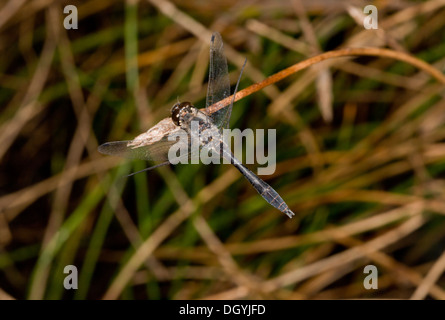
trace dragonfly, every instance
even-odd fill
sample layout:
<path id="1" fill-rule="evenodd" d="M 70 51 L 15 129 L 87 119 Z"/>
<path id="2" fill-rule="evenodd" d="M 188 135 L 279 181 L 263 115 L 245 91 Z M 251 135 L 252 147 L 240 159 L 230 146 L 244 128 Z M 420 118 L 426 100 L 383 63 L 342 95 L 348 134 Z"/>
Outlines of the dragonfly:
<path id="1" fill-rule="evenodd" d="M 103 154 L 123 157 L 133 159 L 139 159 L 157 162 L 161 163 L 132 174 L 152 169 L 172 163 L 169 153 L 170 148 L 179 143 L 177 139 L 171 139 L 172 136 L 188 138 L 184 140 L 189 148 L 193 143 L 197 143 L 200 148 L 214 151 L 220 156 L 231 162 L 251 184 L 260 195 L 271 205 L 291 218 L 295 215 L 277 192 L 268 184 L 243 165 L 233 154 L 223 138 L 223 129 L 228 129 L 232 109 L 237 89 L 245 63 L 241 71 L 232 99 L 227 105 L 212 112 L 212 106 L 217 106 L 230 96 L 230 83 L 228 73 L 227 61 L 224 53 L 223 42 L 220 34 L 216 32 L 211 36 L 209 76 L 206 101 L 206 108 L 202 110 L 195 108 L 191 102 L 178 102 L 171 108 L 171 116 L 162 120 L 156 125 L 132 140 L 107 142 L 99 146 L 98 151 Z M 186 156 L 190 158 L 191 150 Z"/>

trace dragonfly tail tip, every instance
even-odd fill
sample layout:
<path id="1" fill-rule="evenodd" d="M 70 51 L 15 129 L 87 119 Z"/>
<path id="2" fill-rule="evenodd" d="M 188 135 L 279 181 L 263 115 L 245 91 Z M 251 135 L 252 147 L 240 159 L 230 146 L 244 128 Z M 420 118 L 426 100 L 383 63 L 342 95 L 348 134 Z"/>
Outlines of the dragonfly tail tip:
<path id="1" fill-rule="evenodd" d="M 289 209 L 286 209 L 284 213 L 290 218 L 291 218 L 296 214 L 294 213 Z"/>

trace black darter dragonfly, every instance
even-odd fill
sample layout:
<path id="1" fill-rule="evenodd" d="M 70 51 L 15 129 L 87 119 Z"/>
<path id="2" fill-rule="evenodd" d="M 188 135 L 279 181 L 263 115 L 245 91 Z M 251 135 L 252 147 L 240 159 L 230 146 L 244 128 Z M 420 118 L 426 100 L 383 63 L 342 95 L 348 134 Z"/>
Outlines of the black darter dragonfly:
<path id="1" fill-rule="evenodd" d="M 222 130 L 228 128 L 235 95 L 239 81 L 236 86 L 232 101 L 229 105 L 211 113 L 210 107 L 230 96 L 230 84 L 227 63 L 223 50 L 223 44 L 220 34 L 216 32 L 212 35 L 210 49 L 210 61 L 209 78 L 205 112 L 200 111 L 189 102 L 176 103 L 171 110 L 171 117 L 163 120 L 146 132 L 129 141 L 121 141 L 109 142 L 101 145 L 98 150 L 103 154 L 121 156 L 128 158 L 156 161 L 164 161 L 160 164 L 141 171 L 149 170 L 170 163 L 168 155 L 170 148 L 179 142 L 175 139 L 168 139 L 172 135 L 180 135 L 180 131 L 187 136 L 189 143 L 197 142 L 201 148 L 213 149 L 237 168 L 267 202 L 291 218 L 295 215 L 276 191 L 269 185 L 244 166 L 232 153 L 223 139 Z M 206 137 L 202 138 L 204 131 Z M 193 131 L 192 128 L 199 128 Z"/>

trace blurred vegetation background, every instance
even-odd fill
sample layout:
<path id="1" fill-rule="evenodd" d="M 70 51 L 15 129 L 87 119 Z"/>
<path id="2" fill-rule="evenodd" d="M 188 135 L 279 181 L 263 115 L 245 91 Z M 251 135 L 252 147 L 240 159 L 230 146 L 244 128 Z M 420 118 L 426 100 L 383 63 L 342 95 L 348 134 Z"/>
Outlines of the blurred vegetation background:
<path id="1" fill-rule="evenodd" d="M 261 176 L 281 194 L 296 215 L 292 220 L 266 203 L 232 165 L 176 165 L 125 178 L 127 174 L 145 168 L 149 163 L 102 156 L 96 146 L 107 141 L 131 139 L 167 116 L 176 100 L 191 101 L 201 108 L 205 106 L 210 32 L 219 31 L 223 37 L 233 90 L 243 59 L 249 59 L 239 88 L 245 88 L 287 67 L 321 53 L 342 48 L 357 47 L 385 48 L 413 55 L 443 73 L 445 65 L 445 1 L 372 1 L 378 9 L 378 30 L 368 30 L 363 27 L 365 1 L 294 0 L 290 1 L 183 1 L 160 0 L 94 1 L 10 0 L 0 2 L 0 299 L 332 299 L 363 298 L 444 299 L 445 237 L 445 117 L 444 84 L 406 62 L 380 57 L 333 58 L 303 70 L 234 104 L 230 128 L 277 129 L 277 170 L 272 176 Z M 65 5 L 75 5 L 78 10 L 78 29 L 66 30 L 63 25 Z M 378 268 L 378 289 L 364 289 L 364 266 L 372 264 Z M 67 264 L 78 268 L 78 290 L 65 290 L 63 284 Z"/>

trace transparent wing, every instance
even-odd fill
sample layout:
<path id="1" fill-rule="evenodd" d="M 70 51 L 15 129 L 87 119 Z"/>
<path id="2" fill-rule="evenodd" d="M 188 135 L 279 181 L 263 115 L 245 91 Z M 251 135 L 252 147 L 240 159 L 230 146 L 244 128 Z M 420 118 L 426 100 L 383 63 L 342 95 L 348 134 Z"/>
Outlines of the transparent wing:
<path id="1" fill-rule="evenodd" d="M 135 140 L 123 141 L 118 141 L 108 142 L 103 144 L 98 147 L 98 151 L 104 154 L 109 155 L 118 156 L 131 159 L 137 159 L 153 161 L 168 161 L 168 154 L 169 150 L 173 145 L 177 144 L 177 147 L 180 147 L 182 142 L 180 141 L 169 141 L 167 135 L 158 141 L 147 145 L 143 145 L 139 142 L 135 143 Z M 184 143 L 183 147 L 186 147 Z"/>
<path id="2" fill-rule="evenodd" d="M 228 73 L 227 61 L 223 49 L 223 42 L 220 34 L 216 32 L 212 36 L 210 48 L 210 58 L 209 75 L 207 95 L 206 108 L 230 96 L 230 83 Z M 210 116 L 211 121 L 220 128 L 228 128 L 232 108 L 232 104 L 211 114 L 207 112 Z"/>
<path id="3" fill-rule="evenodd" d="M 128 146 L 132 143 L 131 139 L 130 141 L 118 141 L 108 142 L 103 144 L 99 146 L 98 151 L 104 154 L 109 155 L 118 156 L 131 159 L 136 159 L 156 161 L 164 161 L 168 160 L 168 151 L 170 147 L 174 142 L 165 141 L 165 143 L 159 142 L 148 146 L 132 147 Z"/>

